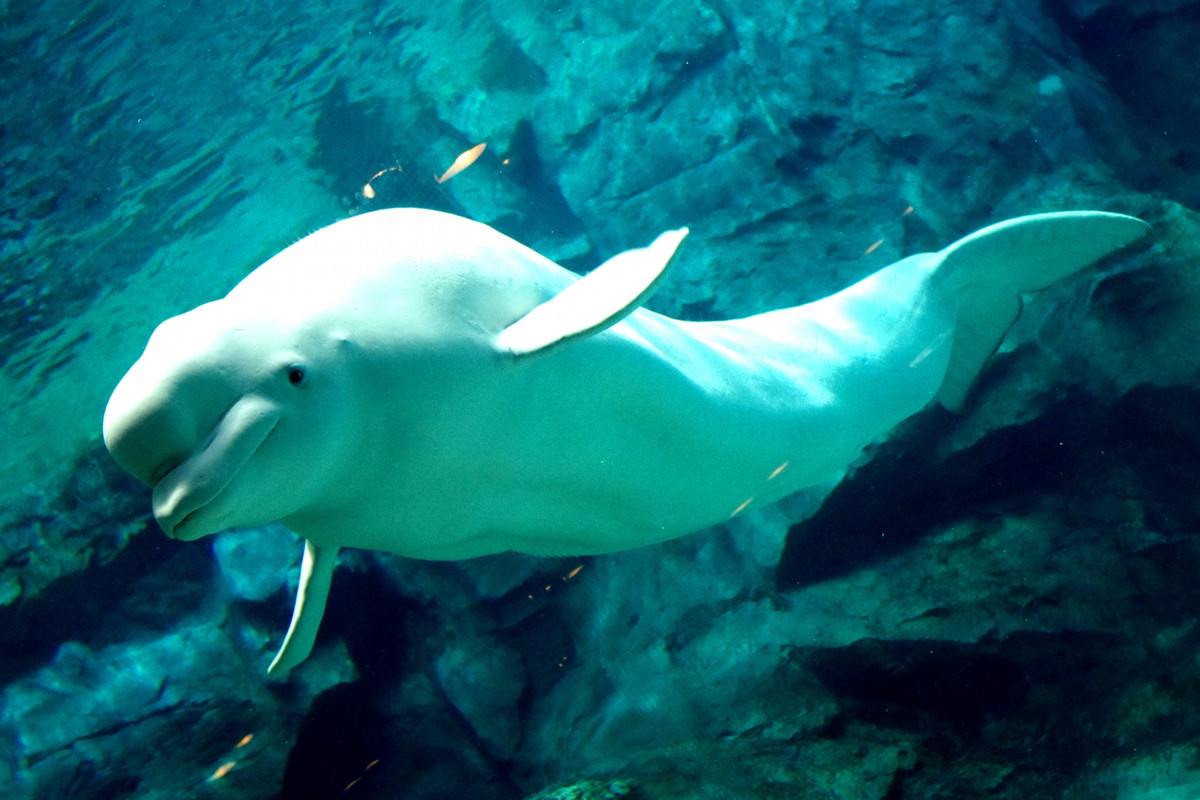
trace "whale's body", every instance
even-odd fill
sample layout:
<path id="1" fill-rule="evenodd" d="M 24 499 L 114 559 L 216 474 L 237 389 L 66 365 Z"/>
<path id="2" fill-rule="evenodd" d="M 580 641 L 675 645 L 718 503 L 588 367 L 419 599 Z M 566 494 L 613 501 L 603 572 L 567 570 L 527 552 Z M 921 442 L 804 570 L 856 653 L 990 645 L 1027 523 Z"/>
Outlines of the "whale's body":
<path id="1" fill-rule="evenodd" d="M 105 416 L 105 441 L 120 464 L 154 488 L 154 513 L 169 536 L 191 540 L 226 528 L 278 520 L 308 541 L 293 626 L 271 670 L 282 671 L 304 659 L 312 645 L 339 546 L 364 547 L 422 559 L 459 559 L 512 550 L 538 555 L 596 554 L 641 546 L 694 531 L 837 474 L 867 445 L 933 399 L 956 407 L 1020 310 L 1019 292 L 1039 289 L 1144 234 L 1147 226 L 1133 218 L 1096 211 L 1022 217 L 985 229 L 937 253 L 913 255 L 817 302 L 725 322 L 684 322 L 639 307 L 661 278 L 685 231 L 666 233 L 648 248 L 620 254 L 582 279 L 485 225 L 427 209 L 391 209 L 354 217 L 315 232 L 262 265 L 223 298 L 163 323 L 114 393 Z"/>

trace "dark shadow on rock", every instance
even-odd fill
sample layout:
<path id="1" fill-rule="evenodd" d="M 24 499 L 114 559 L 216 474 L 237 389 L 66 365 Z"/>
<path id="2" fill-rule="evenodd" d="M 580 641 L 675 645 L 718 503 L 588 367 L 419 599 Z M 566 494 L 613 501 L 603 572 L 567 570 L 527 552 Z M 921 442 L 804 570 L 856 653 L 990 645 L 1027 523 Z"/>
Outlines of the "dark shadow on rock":
<path id="1" fill-rule="evenodd" d="M 1120 488 L 1141 501 L 1145 509 L 1147 523 L 1151 529 L 1165 533 L 1200 533 L 1200 493 L 1196 490 L 1200 475 L 1200 389 L 1186 386 L 1165 387 L 1142 385 L 1133 389 L 1120 399 L 1107 417 L 1103 437 L 1107 451 L 1119 455 L 1126 474 L 1121 476 L 1127 483 Z"/>
<path id="2" fill-rule="evenodd" d="M 107 563 L 63 576 L 31 599 L 0 607 L 0 683 L 6 683 L 48 661 L 63 642 L 74 641 L 98 647 L 134 638 L 136 628 L 165 630 L 172 620 L 196 608 L 196 595 L 208 587 L 211 561 L 207 551 L 168 539 L 152 524 Z M 170 589 L 169 593 L 153 591 L 155 587 Z M 198 571 L 204 574 L 200 581 L 193 580 Z"/>
<path id="3" fill-rule="evenodd" d="M 422 679 L 411 683 L 407 677 L 427 672 L 436 655 L 426 643 L 438 641 L 437 620 L 418 604 L 398 593 L 388 581 L 383 570 L 365 559 L 365 569 L 340 569 L 336 575 L 316 646 L 341 638 L 361 676 L 357 681 L 334 686 L 318 696 L 305 717 L 287 763 L 280 800 L 357 796 L 362 798 L 403 796 L 415 800 L 473 796 L 504 798 L 512 796 L 500 766 L 490 763 L 469 745 L 470 733 L 434 693 L 421 697 Z"/>
<path id="4" fill-rule="evenodd" d="M 523 708 L 535 697 L 544 697 L 567 672 L 565 665 L 574 665 L 576 658 L 574 639 L 570 626 L 563 618 L 557 604 L 542 596 L 545 579 L 536 582 L 541 585 L 528 584 L 528 594 L 534 598 L 526 601 L 525 587 L 518 588 L 496 604 L 496 616 L 501 622 L 504 639 L 520 653 L 526 670 L 527 689 L 523 697 Z M 518 616 L 512 609 L 518 606 L 524 608 Z M 534 606 L 530 611 L 526 606 Z"/>
<path id="5" fill-rule="evenodd" d="M 1075 463 L 1092 451 L 1093 432 L 1098 422 L 1096 405 L 1081 396 L 1059 402 L 1028 424 L 997 429 L 969 448 L 937 462 L 938 446 L 955 425 L 954 416 L 939 408 L 931 409 L 907 425 L 900 435 L 881 446 L 874 458 L 838 485 L 813 517 L 791 527 L 777 573 L 778 588 L 788 590 L 839 576 L 907 549 L 929 531 L 972 513 L 979 514 L 1000 501 L 1014 504 L 1060 490 L 1070 479 Z"/>
<path id="6" fill-rule="evenodd" d="M 337 80 L 321 100 L 313 132 L 317 143 L 307 165 L 319 169 L 329 176 L 332 190 L 346 202 L 363 210 L 413 206 L 463 214 L 462 206 L 439 184 L 426 175 L 419 175 L 409 164 L 403 144 L 403 132 L 398 132 L 388 123 L 383 102 L 376 100 L 350 100 L 343 80 Z M 374 199 L 365 199 L 361 194 L 363 187 L 369 180 L 375 195 Z M 381 170 L 387 170 L 372 181 L 372 176 Z"/>
<path id="7" fill-rule="evenodd" d="M 1194 43 L 1200 34 L 1200 5 L 1193 3 L 1171 10 L 1154 9 L 1150 3 L 1113 2 L 1089 4 L 1087 16 L 1080 16 L 1069 0 L 1044 0 L 1044 6 L 1094 69 L 1102 75 L 1108 90 L 1133 113 L 1114 121 L 1111 108 L 1073 96 L 1076 112 L 1099 154 L 1111 164 L 1124 179 L 1142 191 L 1162 191 L 1193 207 L 1200 199 L 1200 130 L 1194 123 L 1200 112 L 1200 101 L 1194 89 L 1200 79 L 1200 63 L 1194 58 Z"/>
<path id="8" fill-rule="evenodd" d="M 341 796 L 352 781 L 359 780 L 361 794 L 366 797 L 374 776 L 368 766 L 373 760 L 385 758 L 395 752 L 395 743 L 380 735 L 387 729 L 387 716 L 378 709 L 372 691 L 363 681 L 338 685 L 324 692 L 315 699 L 300 728 L 284 774 L 281 800 L 313 800 Z"/>
<path id="9" fill-rule="evenodd" d="M 494 227 L 523 242 L 534 240 L 566 240 L 584 234 L 584 228 L 562 194 L 556 175 L 547 172 L 539 154 L 539 147 L 535 130 L 529 120 L 523 118 L 517 122 L 505 154 L 508 164 L 504 166 L 507 181 L 514 187 L 520 187 L 520 194 L 515 196 L 518 203 L 511 212 L 501 215 L 490 222 Z M 582 272 L 595 263 L 586 259 L 563 261 L 564 266 Z"/>
<path id="10" fill-rule="evenodd" d="M 1097 280 L 1089 296 L 1088 311 L 1099 322 L 1134 347 L 1172 335 L 1169 326 L 1178 313 L 1187 313 L 1188 294 L 1182 283 L 1180 271 L 1176 265 L 1154 264 L 1112 273 Z"/>
<path id="11" fill-rule="evenodd" d="M 197 594 L 208 590 L 212 567 L 209 551 L 166 538 L 154 522 L 146 522 L 133 534 L 149 507 L 148 491 L 116 466 L 101 444 L 95 443 L 80 456 L 58 495 L 43 506 L 24 513 L 16 509 L 16 518 L 5 525 L 11 534 L 22 528 L 38 532 L 42 545 L 87 554 L 87 567 L 63 575 L 6 605 L 0 605 L 0 684 L 46 663 L 64 641 L 78 641 L 95 648 L 136 637 L 139 630 L 166 630 L 177 619 L 197 607 Z M 9 550 L 2 567 L 20 569 L 39 556 L 33 550 L 16 547 Z"/>
<path id="12" fill-rule="evenodd" d="M 921 640 L 861 640 L 847 647 L 813 654 L 812 669 L 817 678 L 843 702 L 852 702 L 859 707 L 859 714 L 881 724 L 905 726 L 920 716 L 930 716 L 961 731 L 977 731 L 987 718 L 1017 711 L 1025 701 L 1028 679 L 1021 665 L 1002 655 L 967 643 Z"/>
<path id="13" fill-rule="evenodd" d="M 1116 634 L 1095 631 L 1073 632 L 1026 631 L 973 644 L 933 640 L 863 640 L 843 648 L 794 652 L 792 661 L 807 666 L 836 699 L 840 709 L 816 735 L 825 740 L 862 737 L 883 738 L 878 730 L 902 731 L 913 747 L 912 767 L 897 770 L 887 798 L 973 796 L 983 787 L 994 789 L 995 768 L 1000 764 L 1008 775 L 1003 796 L 1060 797 L 1097 758 L 1119 746 L 1118 733 L 1128 713 L 1130 687 L 1147 678 L 1147 654 L 1138 644 Z M 1188 741 L 1195 731 L 1175 728 L 1163 734 L 1161 741 Z"/>
<path id="14" fill-rule="evenodd" d="M 338 638 L 343 639 L 364 684 L 371 685 L 390 681 L 406 667 L 409 654 L 408 638 L 423 625 L 432 624 L 420 606 L 394 589 L 379 568 L 367 561 L 368 567 L 363 571 L 341 569 L 335 572 L 329 601 L 319 634 L 318 643 Z"/>
<path id="15" fill-rule="evenodd" d="M 929 532 L 964 518 L 1020 513 L 1056 495 L 1075 495 L 1087 502 L 1109 495 L 1136 497 L 1143 503 L 1149 527 L 1167 534 L 1200 530 L 1200 495 L 1194 490 L 1200 469 L 1200 388 L 1138 386 L 1107 407 L 1079 392 L 1070 392 L 1030 422 L 994 430 L 971 446 L 939 461 L 938 454 L 955 421 L 947 412 L 933 409 L 913 420 L 878 451 L 874 458 L 843 481 L 811 518 L 791 527 L 776 575 L 779 589 L 788 590 L 840 576 L 905 550 Z"/>

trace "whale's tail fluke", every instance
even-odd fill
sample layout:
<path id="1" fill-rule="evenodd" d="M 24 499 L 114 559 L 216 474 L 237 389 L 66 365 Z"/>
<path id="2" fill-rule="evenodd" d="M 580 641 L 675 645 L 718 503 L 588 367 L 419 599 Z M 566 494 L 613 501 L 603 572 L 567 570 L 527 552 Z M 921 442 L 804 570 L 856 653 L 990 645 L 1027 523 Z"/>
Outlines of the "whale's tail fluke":
<path id="1" fill-rule="evenodd" d="M 1018 217 L 983 229 L 959 240 L 938 253 L 935 278 L 938 288 L 957 302 L 958 313 L 950 359 L 943 382 L 935 399 L 950 410 L 960 411 L 977 376 L 1021 311 L 1020 293 L 1040 290 L 1149 233 L 1149 226 L 1139 219 L 1125 215 L 1094 211 L 1074 211 Z"/>

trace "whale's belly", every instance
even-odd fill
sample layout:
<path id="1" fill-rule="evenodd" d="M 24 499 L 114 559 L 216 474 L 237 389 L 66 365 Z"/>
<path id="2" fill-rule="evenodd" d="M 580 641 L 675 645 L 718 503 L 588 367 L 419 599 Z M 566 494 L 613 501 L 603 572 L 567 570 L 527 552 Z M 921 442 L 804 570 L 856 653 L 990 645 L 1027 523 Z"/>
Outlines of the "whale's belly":
<path id="1" fill-rule="evenodd" d="M 952 320 L 946 309 L 909 307 L 874 328 L 842 324 L 854 314 L 835 304 L 838 295 L 815 304 L 725 323 L 683 323 L 643 310 L 609 330 L 544 358 L 466 376 L 442 397 L 438 414 L 405 434 L 404 444 L 379 443 L 395 455 L 372 481 L 377 494 L 316 525 L 287 521 L 301 535 L 420 558 L 458 559 L 511 550 L 539 555 L 594 554 L 632 548 L 688 534 L 837 475 L 864 447 L 924 405 L 936 391 L 945 368 Z"/>

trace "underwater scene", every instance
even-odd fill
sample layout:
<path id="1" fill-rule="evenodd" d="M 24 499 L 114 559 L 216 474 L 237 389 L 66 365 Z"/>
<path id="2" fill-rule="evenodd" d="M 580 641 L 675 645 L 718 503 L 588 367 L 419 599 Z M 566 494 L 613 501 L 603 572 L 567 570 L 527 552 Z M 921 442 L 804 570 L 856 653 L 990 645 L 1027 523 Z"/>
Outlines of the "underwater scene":
<path id="1" fill-rule="evenodd" d="M 762 0 L 669 0 L 187 3 L 15 0 L 2 4 L 0 282 L 0 799 L 823 800 L 1185 800 L 1200 798 L 1200 22 L 1200 3 L 1183 0 Z"/>

